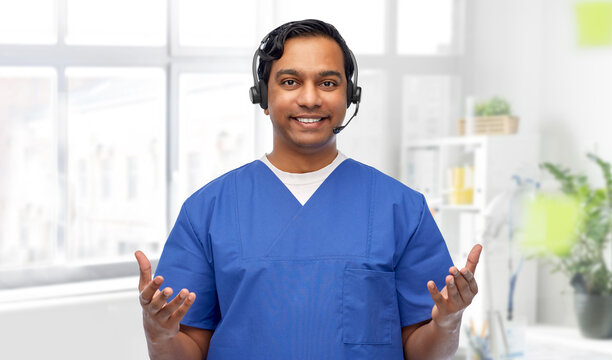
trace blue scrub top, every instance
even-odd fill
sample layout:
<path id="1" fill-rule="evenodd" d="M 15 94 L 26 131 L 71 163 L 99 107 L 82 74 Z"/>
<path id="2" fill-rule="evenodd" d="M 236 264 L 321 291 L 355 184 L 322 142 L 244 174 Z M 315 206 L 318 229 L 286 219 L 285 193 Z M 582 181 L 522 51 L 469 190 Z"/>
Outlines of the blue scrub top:
<path id="1" fill-rule="evenodd" d="M 164 286 L 172 287 L 176 293 L 184 287 L 198 294 L 195 302 L 181 324 L 206 329 L 215 329 L 209 348 L 208 359 L 403 359 L 401 328 L 430 318 L 433 303 L 426 286 L 428 280 L 434 280 L 440 289 L 452 263 L 445 243 L 429 211 L 423 196 L 373 168 L 348 158 L 336 168 L 303 206 L 268 167 L 258 160 L 227 173 L 202 188 L 185 201 L 163 250 L 156 273 L 165 277 Z"/>

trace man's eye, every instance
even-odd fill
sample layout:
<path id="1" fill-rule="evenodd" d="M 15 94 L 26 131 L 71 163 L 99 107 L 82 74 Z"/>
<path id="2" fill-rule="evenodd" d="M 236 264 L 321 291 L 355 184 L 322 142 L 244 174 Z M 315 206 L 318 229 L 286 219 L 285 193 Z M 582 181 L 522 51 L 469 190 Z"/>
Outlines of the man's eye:
<path id="1" fill-rule="evenodd" d="M 321 84 L 325 87 L 330 87 L 335 86 L 335 83 L 332 81 L 325 81 Z"/>
<path id="2" fill-rule="evenodd" d="M 285 80 L 281 83 L 283 84 L 291 86 L 295 85 L 297 83 L 293 80 L 290 79 L 286 80 Z"/>

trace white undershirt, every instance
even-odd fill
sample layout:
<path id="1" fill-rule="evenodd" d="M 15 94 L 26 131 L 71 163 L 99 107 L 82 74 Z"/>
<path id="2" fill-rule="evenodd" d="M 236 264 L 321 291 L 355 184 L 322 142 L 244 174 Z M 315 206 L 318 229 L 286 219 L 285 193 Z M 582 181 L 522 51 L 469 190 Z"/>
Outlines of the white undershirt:
<path id="1" fill-rule="evenodd" d="M 267 155 L 264 155 L 260 160 L 269 167 L 302 205 L 304 205 L 312 195 L 323 182 L 333 171 L 341 163 L 348 158 L 338 150 L 338 155 L 330 164 L 323 168 L 312 172 L 304 173 L 291 173 L 282 171 L 277 168 L 268 160 Z"/>

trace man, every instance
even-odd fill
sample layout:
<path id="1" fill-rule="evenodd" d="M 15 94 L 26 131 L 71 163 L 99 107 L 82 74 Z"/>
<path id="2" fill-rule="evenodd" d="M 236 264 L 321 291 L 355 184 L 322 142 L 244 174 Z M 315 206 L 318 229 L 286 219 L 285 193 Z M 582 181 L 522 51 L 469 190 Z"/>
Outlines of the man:
<path id="1" fill-rule="evenodd" d="M 438 359 L 451 357 L 457 349 L 462 314 L 478 290 L 473 274 L 482 248 L 478 244 L 470 253 L 466 267 L 460 270 L 453 266 L 448 251 L 422 195 L 370 167 L 347 158 L 336 149 L 336 134 L 344 119 L 347 105 L 359 101 L 359 89 L 350 80 L 356 64 L 345 42 L 333 26 L 317 20 L 306 20 L 282 25 L 267 36 L 256 54 L 260 61 L 252 99 L 260 104 L 273 123 L 273 151 L 260 159 L 229 172 L 203 187 L 185 201 L 162 254 L 155 279 L 151 280 L 151 265 L 142 252 L 136 253 L 141 273 L 139 289 L 148 346 L 151 359 Z M 183 289 L 172 299 L 173 289 Z M 167 287 L 159 291 L 162 281 Z"/>

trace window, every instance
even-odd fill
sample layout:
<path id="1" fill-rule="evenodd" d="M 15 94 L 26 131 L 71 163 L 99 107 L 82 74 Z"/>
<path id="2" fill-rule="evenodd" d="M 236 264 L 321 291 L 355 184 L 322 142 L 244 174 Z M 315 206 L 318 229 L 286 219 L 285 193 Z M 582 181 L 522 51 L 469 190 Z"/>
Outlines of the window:
<path id="1" fill-rule="evenodd" d="M 148 253 L 157 253 L 160 248 L 159 239 L 165 236 L 165 145 L 165 73 L 159 68 L 79 68 L 66 69 L 66 77 L 68 98 L 66 147 L 67 151 L 68 216 L 66 258 L 70 260 L 98 259 L 131 256 L 133 249 L 139 247 Z"/>
<path id="2" fill-rule="evenodd" d="M 67 44 L 82 45 L 126 45 L 149 46 L 162 46 L 166 44 L 166 28 L 167 6 L 165 0 L 132 0 L 128 1 L 120 0 L 67 0 L 67 31 L 65 40 Z"/>
<path id="3" fill-rule="evenodd" d="M 0 44 L 52 44 L 57 42 L 57 8 L 58 0 L 22 0 L 18 1 L 6 0 L 0 0 Z M 36 8 L 36 12 L 31 10 Z"/>
<path id="4" fill-rule="evenodd" d="M 183 47 L 238 48 L 254 49 L 258 40 L 256 34 L 257 17 L 253 15 L 257 13 L 258 1 L 227 0 L 214 4 L 215 11 L 210 11 L 211 6 L 210 2 L 198 0 L 178 0 L 178 23 L 179 45 Z M 231 14 L 231 16 L 219 16 L 219 14 Z"/>
<path id="5" fill-rule="evenodd" d="M 179 78 L 179 166 L 181 177 L 179 188 L 180 197 L 185 198 L 216 177 L 253 159 L 254 151 L 255 112 L 252 104 L 247 101 L 235 101 L 245 96 L 245 90 L 252 86 L 252 78 L 250 74 L 226 74 L 182 73 Z"/>
<path id="6" fill-rule="evenodd" d="M 57 121 L 55 113 L 57 75 L 54 69 L 46 67 L 0 67 L 0 174 L 0 263 L 3 268 L 13 268 L 25 264 L 43 264 L 52 262 L 57 245 L 59 179 L 57 168 Z"/>
<path id="7" fill-rule="evenodd" d="M 397 46 L 399 54 L 426 55 L 443 55 L 456 53 L 458 44 L 453 37 L 458 35 L 453 28 L 456 24 L 453 19 L 458 12 L 455 8 L 460 2 L 449 0 L 431 2 L 415 0 L 398 0 L 397 18 L 398 28 Z"/>
<path id="8" fill-rule="evenodd" d="M 402 137 L 406 139 L 415 138 L 428 138 L 438 136 L 448 136 L 454 132 L 454 128 L 450 130 L 449 125 L 454 125 L 451 121 L 460 113 L 459 98 L 460 84 L 457 76 L 441 75 L 410 75 L 403 78 L 403 121 L 405 125 Z"/>
<path id="9" fill-rule="evenodd" d="M 334 1 L 320 0 L 312 0 L 307 2 L 303 1 L 280 1 L 277 8 L 278 16 L 278 24 L 296 20 L 315 18 L 334 24 L 343 36 L 353 52 L 363 54 L 383 54 L 385 50 L 385 25 L 387 2 L 381 1 L 359 0 L 338 0 Z M 362 21 L 367 17 L 367 22 Z"/>
<path id="10" fill-rule="evenodd" d="M 390 121 L 386 103 L 388 98 L 388 74 L 382 70 L 374 70 L 364 69 L 359 72 L 359 86 L 363 89 L 377 89 L 376 92 L 367 91 L 367 99 L 363 96 L 364 101 L 360 106 L 358 115 L 354 118 L 349 126 L 343 132 L 348 136 L 339 136 L 337 140 L 339 149 L 362 162 L 374 165 L 380 170 L 391 174 L 394 167 L 393 160 L 388 154 L 393 151 L 384 146 L 364 146 L 364 144 L 384 144 L 389 135 L 392 121 Z M 354 114 L 354 104 L 347 111 L 346 122 Z"/>
<path id="11" fill-rule="evenodd" d="M 458 77 L 458 15 L 462 2 L 444 1 L 436 24 L 420 24 L 420 43 L 410 37 L 415 28 L 406 28 L 406 23 L 416 21 L 412 16 L 416 2 L 351 0 L 306 2 L 301 1 L 233 0 L 218 3 L 192 0 L 26 0 L 16 1 L 0 0 L 0 172 L 10 176 L 0 176 L 0 275 L 6 275 L 0 287 L 15 287 L 134 275 L 133 250 L 142 249 L 153 259 L 158 256 L 184 199 L 213 178 L 271 150 L 271 125 L 261 109 L 249 102 L 247 91 L 252 84 L 251 59 L 260 39 L 274 27 L 289 20 L 319 18 L 337 25 L 359 62 L 359 85 L 364 88 L 360 113 L 338 139 L 342 150 L 391 174 L 398 174 L 398 159 L 394 148 L 400 145 L 404 99 L 414 95 L 405 84 L 410 77 L 440 76 L 434 82 L 443 88 L 450 78 Z M 367 141 L 390 144 L 364 154 L 361 144 Z M 447 93 L 450 98 L 435 103 L 449 107 L 455 92 Z M 346 113 L 352 116 L 354 105 Z"/>

